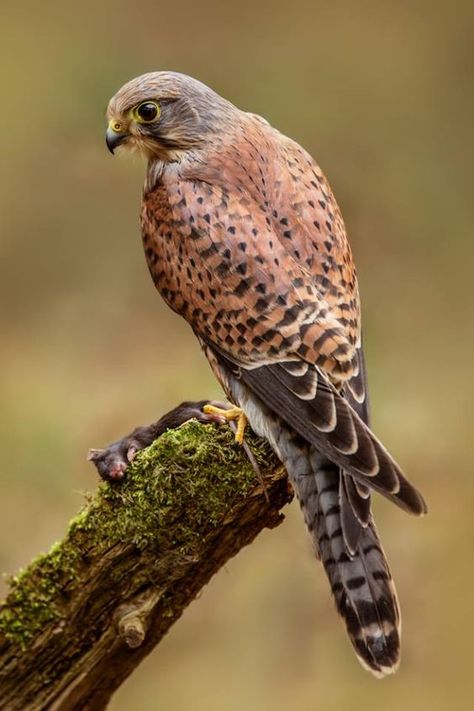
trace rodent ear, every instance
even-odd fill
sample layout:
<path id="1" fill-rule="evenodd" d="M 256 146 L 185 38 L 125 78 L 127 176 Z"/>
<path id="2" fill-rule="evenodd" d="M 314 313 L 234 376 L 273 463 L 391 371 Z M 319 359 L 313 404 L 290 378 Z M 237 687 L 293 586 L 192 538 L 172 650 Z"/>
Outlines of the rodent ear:
<path id="1" fill-rule="evenodd" d="M 104 455 L 105 451 L 104 449 L 90 449 L 88 452 L 87 457 L 87 461 L 97 461 Z"/>

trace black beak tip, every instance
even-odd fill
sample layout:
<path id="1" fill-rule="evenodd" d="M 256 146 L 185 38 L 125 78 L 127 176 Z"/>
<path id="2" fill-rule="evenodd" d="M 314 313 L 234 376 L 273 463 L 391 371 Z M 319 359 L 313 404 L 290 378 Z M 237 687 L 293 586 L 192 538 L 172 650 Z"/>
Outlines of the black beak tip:
<path id="1" fill-rule="evenodd" d="M 108 149 L 111 154 L 114 154 L 115 149 L 125 140 L 127 134 L 119 133 L 115 132 L 110 129 L 108 129 L 106 133 L 106 144 Z"/>

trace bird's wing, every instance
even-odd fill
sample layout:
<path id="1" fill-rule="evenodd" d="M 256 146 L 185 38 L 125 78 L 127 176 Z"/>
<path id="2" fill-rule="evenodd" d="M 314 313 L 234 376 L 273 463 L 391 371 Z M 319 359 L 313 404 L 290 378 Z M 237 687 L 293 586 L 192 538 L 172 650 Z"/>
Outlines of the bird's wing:
<path id="1" fill-rule="evenodd" d="M 274 189 L 272 214 L 275 232 L 290 258 L 298 262 L 314 285 L 320 298 L 328 305 L 328 311 L 345 333 L 348 342 L 356 346 L 356 353 L 345 376 L 343 389 L 345 397 L 364 422 L 368 425 L 368 395 L 360 328 L 360 310 L 356 274 L 342 216 L 327 180 L 313 158 L 298 144 L 272 129 L 272 134 L 275 158 L 270 167 L 271 179 Z M 370 517 L 370 490 L 359 481 L 352 479 L 347 473 L 341 472 L 339 494 L 343 532 L 349 549 L 355 549 L 361 526 L 367 527 Z M 332 371 L 331 359 L 319 357 L 319 366 L 324 370 Z M 333 374 L 337 381 L 337 372 Z"/>
<path id="2" fill-rule="evenodd" d="M 277 235 L 293 256 L 304 264 L 320 294 L 328 303 L 331 314 L 345 330 L 349 341 L 357 347 L 351 370 L 347 373 L 342 390 L 346 399 L 365 424 L 369 423 L 369 408 L 365 364 L 361 338 L 359 296 L 355 269 L 342 215 L 328 182 L 317 163 L 300 145 L 278 133 L 277 140 L 279 159 L 275 166 L 276 203 L 278 207 Z M 343 532 L 349 548 L 354 549 L 360 533 L 360 525 L 367 527 L 370 517 L 370 489 L 342 470 L 339 494 Z M 323 372 L 325 363 L 321 364 Z"/>
<path id="3" fill-rule="evenodd" d="M 345 380 L 342 390 L 346 399 L 365 424 L 369 425 L 369 409 L 365 363 L 361 339 L 359 298 L 355 269 L 342 216 L 329 184 L 317 163 L 300 145 L 278 133 L 277 145 L 279 158 L 276 200 L 281 217 L 278 223 L 286 227 L 291 223 L 291 230 L 278 230 L 279 239 L 285 241 L 295 256 L 303 260 L 320 292 L 328 302 L 332 314 L 346 330 L 348 339 L 356 345 L 356 354 L 351 371 Z M 366 528 L 370 519 L 370 489 L 342 469 L 339 481 L 339 496 L 341 511 L 342 527 L 348 548 L 354 551 L 360 535 L 361 526 Z"/>

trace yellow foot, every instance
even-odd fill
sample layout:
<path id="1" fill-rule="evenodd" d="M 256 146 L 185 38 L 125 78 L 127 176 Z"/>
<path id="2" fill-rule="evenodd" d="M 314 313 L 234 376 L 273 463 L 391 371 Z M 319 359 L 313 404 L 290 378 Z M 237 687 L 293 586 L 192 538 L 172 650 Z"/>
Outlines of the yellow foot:
<path id="1" fill-rule="evenodd" d="M 235 441 L 240 444 L 243 444 L 245 429 L 248 421 L 245 414 L 241 408 L 235 406 L 228 409 L 218 407 L 208 404 L 203 407 L 203 413 L 208 414 L 217 415 L 223 418 L 228 422 L 237 420 L 237 428 L 235 434 Z"/>

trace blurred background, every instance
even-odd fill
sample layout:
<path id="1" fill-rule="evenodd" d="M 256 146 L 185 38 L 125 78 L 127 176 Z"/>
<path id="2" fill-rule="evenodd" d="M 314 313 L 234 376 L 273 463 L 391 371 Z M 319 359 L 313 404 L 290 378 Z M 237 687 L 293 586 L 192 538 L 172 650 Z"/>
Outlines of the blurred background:
<path id="1" fill-rule="evenodd" d="M 0 70 L 2 77 L 0 200 L 0 449 L 0 571 L 13 572 L 61 537 L 66 525 L 98 481 L 85 457 L 89 446 L 102 446 L 186 399 L 220 396 L 218 388 L 189 328 L 161 304 L 145 266 L 137 222 L 144 167 L 139 161 L 112 159 L 104 145 L 104 110 L 111 95 L 130 77 L 154 69 L 174 69 L 196 76 L 241 107 L 260 114 L 305 146 L 317 159 L 330 180 L 343 211 L 357 261 L 364 308 L 364 325 L 375 429 L 426 496 L 431 515 L 415 521 L 384 501 L 376 501 L 377 521 L 399 590 L 404 618 L 403 660 L 399 674 L 380 683 L 359 668 L 333 607 L 323 569 L 314 563 L 297 506 L 291 506 L 283 526 L 265 533 L 218 574 L 158 648 L 116 694 L 110 709 L 229 710 L 344 709 L 376 710 L 470 708 L 474 695 L 471 666 L 474 611 L 472 555 L 474 483 L 471 449 L 473 434 L 472 158 L 474 11 L 473 2 L 267 2 L 125 2 L 30 2 L 1 4 Z"/>

